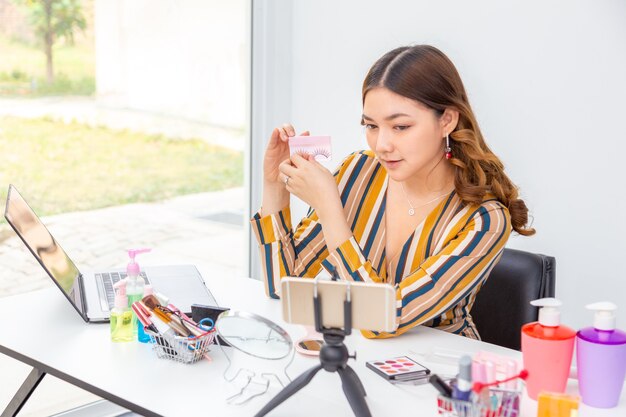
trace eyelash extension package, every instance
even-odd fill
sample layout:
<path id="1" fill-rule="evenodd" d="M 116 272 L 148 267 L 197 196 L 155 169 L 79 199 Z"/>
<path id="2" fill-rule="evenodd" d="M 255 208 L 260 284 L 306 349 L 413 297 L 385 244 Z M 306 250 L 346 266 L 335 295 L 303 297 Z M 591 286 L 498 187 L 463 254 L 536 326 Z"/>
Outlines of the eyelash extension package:
<path id="1" fill-rule="evenodd" d="M 290 155 L 296 154 L 308 154 L 313 156 L 318 161 L 330 161 L 332 156 L 331 145 L 331 140 L 330 136 L 295 136 L 289 138 Z"/>

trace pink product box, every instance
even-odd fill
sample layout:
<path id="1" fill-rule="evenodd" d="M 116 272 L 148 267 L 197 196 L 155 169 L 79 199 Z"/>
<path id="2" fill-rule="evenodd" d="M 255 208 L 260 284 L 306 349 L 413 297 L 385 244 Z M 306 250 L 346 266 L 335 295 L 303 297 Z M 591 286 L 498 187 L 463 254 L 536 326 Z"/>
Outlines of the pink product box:
<path id="1" fill-rule="evenodd" d="M 330 136 L 295 136 L 289 138 L 290 155 L 296 154 L 308 154 L 313 156 L 318 161 L 330 161 L 332 156 L 331 147 L 331 140 Z"/>

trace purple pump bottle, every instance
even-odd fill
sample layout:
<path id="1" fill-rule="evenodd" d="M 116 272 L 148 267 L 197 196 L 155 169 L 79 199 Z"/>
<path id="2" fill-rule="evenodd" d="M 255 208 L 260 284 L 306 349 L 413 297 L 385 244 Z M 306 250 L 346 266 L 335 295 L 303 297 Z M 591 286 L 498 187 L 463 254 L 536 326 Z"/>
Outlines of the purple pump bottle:
<path id="1" fill-rule="evenodd" d="M 609 302 L 600 302 L 585 306 L 586 308 L 595 311 L 594 326 L 581 329 L 577 332 L 576 343 L 579 389 L 583 402 L 591 407 L 604 408 L 613 408 L 618 404 L 626 373 L 626 333 L 615 328 L 616 322 L 615 315 L 616 305 Z"/>

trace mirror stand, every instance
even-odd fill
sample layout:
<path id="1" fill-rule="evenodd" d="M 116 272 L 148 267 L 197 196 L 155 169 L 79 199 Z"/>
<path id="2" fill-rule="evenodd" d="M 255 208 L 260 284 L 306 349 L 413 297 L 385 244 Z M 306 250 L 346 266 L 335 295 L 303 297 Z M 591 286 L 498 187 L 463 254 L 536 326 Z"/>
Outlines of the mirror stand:
<path id="1" fill-rule="evenodd" d="M 286 371 L 293 361 L 295 352 L 292 351 L 289 361 L 283 369 L 283 373 L 286 380 L 285 382 L 275 373 L 264 372 L 258 373 L 248 368 L 240 367 L 230 378 L 228 375 L 232 367 L 233 362 L 218 340 L 217 343 L 228 362 L 228 365 L 223 374 L 223 379 L 229 383 L 233 383 L 242 375 L 245 381 L 238 392 L 226 398 L 226 403 L 234 405 L 242 405 L 257 397 L 266 394 L 272 381 L 277 381 L 283 389 L 286 383 L 290 383 L 291 379 L 288 375 Z M 261 391 L 249 395 L 245 395 L 250 391 L 248 388 L 255 385 L 260 386 Z"/>
<path id="2" fill-rule="evenodd" d="M 217 320 L 216 327 L 219 337 L 215 339 L 228 364 L 222 375 L 225 381 L 234 385 L 241 385 L 237 392 L 226 399 L 227 404 L 241 405 L 268 392 L 272 383 L 278 382 L 283 389 L 291 380 L 286 371 L 293 361 L 295 353 L 290 337 L 281 327 L 265 318 L 250 312 L 229 310 L 222 313 Z M 268 361 L 282 360 L 289 357 L 287 362 L 282 371 L 284 379 L 277 373 L 266 371 L 265 365 L 253 366 L 247 360 L 243 361 L 245 365 L 234 370 L 234 360 L 229 355 L 221 342 L 220 338 L 236 351 L 243 352 L 251 360 L 262 360 L 264 365 Z M 270 367 L 271 371 L 276 367 Z"/>

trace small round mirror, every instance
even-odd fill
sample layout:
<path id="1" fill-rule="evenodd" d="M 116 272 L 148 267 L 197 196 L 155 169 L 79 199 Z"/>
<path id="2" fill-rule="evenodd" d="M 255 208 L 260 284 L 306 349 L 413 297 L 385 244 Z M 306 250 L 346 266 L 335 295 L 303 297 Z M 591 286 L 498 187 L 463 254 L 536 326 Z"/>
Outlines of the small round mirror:
<path id="1" fill-rule="evenodd" d="M 261 316 L 248 312 L 228 310 L 222 313 L 218 318 L 216 325 L 216 329 L 219 336 L 225 341 L 233 347 L 245 353 L 255 357 L 275 360 L 284 358 L 291 352 L 292 346 L 292 341 L 289 335 L 279 326 L 273 322 Z"/>

